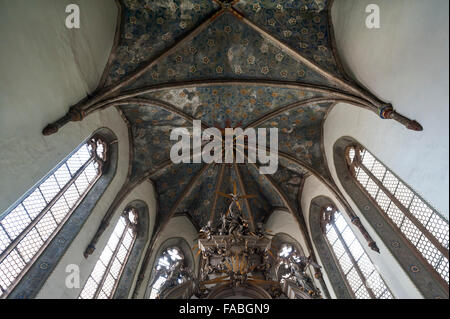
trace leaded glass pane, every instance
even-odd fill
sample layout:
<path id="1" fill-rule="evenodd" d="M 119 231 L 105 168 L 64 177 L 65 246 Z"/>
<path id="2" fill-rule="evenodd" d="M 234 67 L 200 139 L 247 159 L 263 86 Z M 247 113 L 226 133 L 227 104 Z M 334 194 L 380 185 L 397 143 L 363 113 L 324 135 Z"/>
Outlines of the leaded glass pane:
<path id="1" fill-rule="evenodd" d="M 7 215 L 2 219 L 1 224 L 8 234 L 10 238 L 14 239 L 22 232 L 31 221 L 27 213 L 21 204 L 15 208 L 12 212 Z"/>
<path id="2" fill-rule="evenodd" d="M 356 298 L 361 299 L 372 298 L 393 298 L 385 283 L 377 271 L 350 227 L 340 212 L 334 209 L 333 212 L 335 218 L 325 219 L 330 221 L 326 228 L 326 236 L 335 255 L 338 260 L 341 269 Z M 372 288 L 365 287 L 366 283 Z M 334 239 L 334 244 L 329 241 Z M 329 211 L 323 213 L 331 213 Z"/>
<path id="3" fill-rule="evenodd" d="M 22 202 L 29 216 L 33 219 L 41 212 L 46 205 L 47 204 L 39 189 L 40 188 L 37 188 Z"/>
<path id="4" fill-rule="evenodd" d="M 99 258 L 96 265 L 83 289 L 80 294 L 79 299 L 106 299 L 111 298 L 114 294 L 114 290 L 124 266 L 125 266 L 127 257 L 135 238 L 134 228 L 136 220 L 130 221 L 128 211 L 121 216 L 116 224 L 112 233 Z M 93 281 L 97 283 L 95 286 L 91 283 Z M 125 243 L 128 248 L 124 247 Z"/>
<path id="5" fill-rule="evenodd" d="M 156 265 L 156 269 L 158 270 L 162 268 L 167 268 L 165 269 L 170 270 L 175 264 L 177 262 L 184 259 L 184 257 L 181 252 L 178 248 L 173 247 L 165 250 L 158 259 Z M 159 294 L 163 286 L 166 282 L 167 278 L 162 274 L 157 277 L 158 278 L 153 278 L 153 283 L 151 287 L 151 293 L 149 297 L 151 299 L 155 299 Z M 289 245 L 285 245 L 283 249 L 279 251 L 279 256 L 288 255 L 293 252 L 293 247 Z M 183 277 L 180 277 L 178 283 L 182 283 Z"/>
<path id="6" fill-rule="evenodd" d="M 340 264 L 344 274 L 347 274 L 349 270 L 353 267 L 353 265 L 348 254 L 343 254 L 339 261 Z"/>
<path id="7" fill-rule="evenodd" d="M 44 246 L 54 237 L 60 223 L 66 219 L 71 210 L 86 194 L 89 187 L 99 176 L 98 170 L 93 174 L 92 167 L 94 160 L 93 154 L 88 151 L 86 142 L 51 174 L 29 192 L 16 207 L 4 215 L 0 222 L 0 252 L 4 253 L 0 255 L 1 281 L 2 289 L 8 294 L 11 285 L 15 284 L 22 272 L 36 259 L 38 252 L 42 251 Z M 91 166 L 88 179 L 85 171 L 79 168 Z M 79 176 L 75 175 L 78 171 Z"/>
<path id="8" fill-rule="evenodd" d="M 356 295 L 357 299 L 371 299 L 371 298 L 367 290 L 364 286 L 365 285 L 361 285 L 361 286 L 355 293 L 355 297 Z"/>
<path id="9" fill-rule="evenodd" d="M 442 251 L 449 248 L 449 225 L 448 221 L 441 217 L 440 214 L 424 201 L 411 189 L 401 181 L 388 169 L 371 154 L 366 150 L 362 150 L 360 153 L 362 159 L 361 163 L 356 162 L 355 172 L 357 181 L 365 189 L 369 196 L 376 200 L 379 207 L 392 222 L 397 226 L 404 236 L 407 239 L 413 244 L 422 255 L 436 270 L 447 283 L 449 278 L 448 269 L 448 260 L 442 253 Z M 351 147 L 350 149 L 353 153 L 351 159 L 357 158 L 355 148 Z M 373 179 L 364 171 L 369 170 L 373 175 Z M 377 182 L 382 183 L 383 187 L 378 187 Z M 422 231 L 420 227 L 426 227 L 427 231 Z M 442 245 L 439 245 L 434 241 L 436 240 Z"/>

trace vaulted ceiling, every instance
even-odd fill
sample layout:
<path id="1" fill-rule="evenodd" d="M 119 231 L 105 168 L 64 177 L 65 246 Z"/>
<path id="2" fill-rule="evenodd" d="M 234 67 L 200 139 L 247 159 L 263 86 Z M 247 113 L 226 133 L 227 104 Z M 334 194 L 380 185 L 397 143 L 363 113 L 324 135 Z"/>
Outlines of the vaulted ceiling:
<path id="1" fill-rule="evenodd" d="M 279 127 L 279 149 L 315 168 L 326 177 L 326 170 L 320 146 L 321 123 L 331 103 L 325 93 L 302 87 L 266 83 L 272 80 L 325 86 L 337 88 L 338 84 L 316 71 L 282 48 L 277 41 L 284 41 L 306 57 L 341 78 L 329 43 L 326 1 L 261 1 L 237 2 L 232 6 L 250 20 L 247 24 L 236 11 L 222 10 L 222 4 L 213 1 L 197 0 L 193 1 L 125 1 L 122 7 L 122 25 L 119 44 L 105 83 L 111 84 L 125 78 L 138 68 L 140 63 L 159 57 L 158 61 L 124 86 L 120 91 L 139 90 L 167 83 L 180 83 L 167 88 L 163 87 L 140 94 L 136 98 L 148 100 L 148 103 L 119 105 L 132 128 L 134 154 L 132 168 L 132 179 L 137 178 L 162 166 L 169 158 L 170 148 L 173 144 L 168 138 L 173 127 L 190 127 L 190 118 L 199 119 L 208 127 Z M 308 170 L 294 163 L 281 161 L 278 171 L 269 179 L 259 175 L 258 169 L 250 164 L 231 165 L 221 164 L 192 164 L 168 165 L 167 169 L 158 171 L 150 177 L 155 183 L 159 198 L 159 213 L 162 220 L 171 213 L 184 212 L 189 214 L 198 226 L 203 226 L 209 220 L 217 219 L 229 203 L 228 199 L 215 195 L 215 189 L 229 193 L 235 180 L 240 193 L 255 194 L 257 198 L 248 200 L 243 206 L 245 215 L 254 223 L 261 220 L 275 207 L 284 207 L 286 199 L 296 208 L 299 188 Z M 283 198 L 273 189 L 272 182 L 276 182 L 287 197 Z M 304 102 L 301 106 L 282 112 L 276 110 Z M 163 107 L 152 106 L 151 100 L 158 101 Z M 264 30 L 255 29 L 251 24 L 261 26 Z M 174 113 L 162 105 L 180 111 Z M 184 192 L 188 186 L 191 192 Z M 306 102 L 313 99 L 319 102 Z"/>
<path id="2" fill-rule="evenodd" d="M 217 195 L 215 191 L 230 192 L 235 180 L 240 194 L 255 194 L 256 198 L 246 200 L 243 209 L 252 226 L 261 221 L 275 208 L 284 207 L 297 216 L 302 224 L 298 201 L 304 179 L 312 173 L 333 188 L 322 148 L 322 126 L 328 111 L 336 102 L 344 102 L 368 109 L 378 113 L 387 105 L 358 85 L 345 74 L 336 55 L 330 14 L 331 0 L 255 0 L 225 1 L 201 0 L 122 0 L 117 2 L 120 8 L 120 17 L 114 46 L 98 91 L 71 109 L 65 120 L 78 120 L 90 113 L 103 108 L 114 106 L 118 108 L 129 125 L 132 145 L 130 174 L 128 188 L 145 179 L 153 180 L 158 196 L 158 223 L 160 228 L 174 214 L 187 213 L 197 226 L 203 226 L 209 220 L 216 221 L 230 200 Z M 258 164 L 175 164 L 170 161 L 170 150 L 175 141 L 169 141 L 171 129 L 178 127 L 190 127 L 194 119 L 201 120 L 205 127 L 254 127 L 279 128 L 279 169 L 274 175 L 259 175 Z"/>

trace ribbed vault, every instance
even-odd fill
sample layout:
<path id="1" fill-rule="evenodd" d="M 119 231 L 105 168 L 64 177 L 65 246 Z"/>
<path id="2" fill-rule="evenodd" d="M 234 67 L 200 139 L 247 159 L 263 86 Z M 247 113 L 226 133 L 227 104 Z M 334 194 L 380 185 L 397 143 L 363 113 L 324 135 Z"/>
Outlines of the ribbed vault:
<path id="1" fill-rule="evenodd" d="M 243 209 L 252 226 L 261 221 L 275 207 L 293 208 L 298 213 L 298 197 L 302 181 L 309 172 L 301 163 L 313 168 L 326 179 L 329 179 L 321 149 L 321 124 L 330 106 L 338 99 L 371 103 L 353 89 L 349 90 L 333 53 L 326 1 L 236 1 L 231 4 L 200 0 L 190 1 L 151 1 L 127 1 L 122 4 L 122 24 L 118 46 L 113 61 L 109 67 L 105 84 L 111 86 L 124 80 L 116 95 L 123 99 L 117 104 L 131 125 L 134 151 L 131 180 L 137 179 L 167 161 L 173 141 L 169 141 L 170 131 L 176 127 L 191 127 L 193 118 L 201 120 L 205 127 L 245 127 L 279 128 L 279 151 L 298 159 L 298 164 L 280 158 L 278 171 L 271 176 L 260 176 L 257 166 L 250 164 L 186 164 L 172 165 L 150 177 L 155 184 L 159 199 L 159 219 L 161 224 L 175 213 L 184 212 L 189 214 L 200 228 L 210 220 L 218 223 L 219 212 L 229 204 L 227 199 L 216 195 L 215 191 L 230 192 L 235 181 L 240 193 L 257 195 L 243 203 Z"/>
<path id="2" fill-rule="evenodd" d="M 247 0 L 233 1 L 189 0 L 154 1 L 142 0 L 119 0 L 120 17 L 114 46 L 98 90 L 70 109 L 66 116 L 45 128 L 44 134 L 54 133 L 67 122 L 81 120 L 88 114 L 107 107 L 117 106 L 129 125 L 132 150 L 128 182 L 117 197 L 105 220 L 117 204 L 133 186 L 145 179 L 149 179 L 155 184 L 159 205 L 157 230 L 161 230 L 170 217 L 177 213 L 187 213 L 200 228 L 209 220 L 216 222 L 219 214 L 229 203 L 227 199 L 217 195 L 215 191 L 230 192 L 235 181 L 240 194 L 252 194 L 257 197 L 244 201 L 243 208 L 253 227 L 265 219 L 274 208 L 284 207 L 298 218 L 300 227 L 306 232 L 298 202 L 304 178 L 312 173 L 334 190 L 322 149 L 322 125 L 328 111 L 336 102 L 344 102 L 373 111 L 385 118 L 393 118 L 406 125 L 415 123 L 397 114 L 391 107 L 357 84 L 342 71 L 335 50 L 330 12 L 331 0 Z M 172 164 L 169 155 L 174 141 L 169 140 L 171 130 L 177 127 L 191 127 L 194 119 L 201 120 L 204 127 L 279 128 L 279 169 L 274 175 L 260 175 L 258 169 L 259 164 Z"/>

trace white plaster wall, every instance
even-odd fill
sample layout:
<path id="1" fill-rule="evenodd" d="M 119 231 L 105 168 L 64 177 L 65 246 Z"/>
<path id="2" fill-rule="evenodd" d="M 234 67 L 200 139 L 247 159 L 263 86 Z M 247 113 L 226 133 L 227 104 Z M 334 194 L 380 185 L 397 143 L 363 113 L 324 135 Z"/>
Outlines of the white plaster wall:
<path id="1" fill-rule="evenodd" d="M 67 125 L 56 134 L 46 138 L 41 133 L 42 129 L 49 123 L 63 116 L 70 107 L 96 88 L 108 58 L 113 42 L 118 11 L 114 1 L 106 0 L 32 0 L 0 0 L 0 71 L 0 215 L 62 160 L 97 128 L 107 126 L 121 139 L 127 139 L 127 132 L 123 123 L 116 111 L 112 109 L 89 116 L 84 121 Z M 65 6 L 70 3 L 79 4 L 81 13 L 81 28 L 69 30 L 65 26 Z M 128 143 L 120 144 L 120 153 L 127 151 Z"/>
<path id="2" fill-rule="evenodd" d="M 87 259 L 83 258 L 83 253 L 96 231 L 108 207 L 99 208 L 99 203 L 95 208 L 91 215 L 86 222 L 84 226 L 62 258 L 53 272 L 46 282 L 37 296 L 37 298 L 68 299 L 77 299 L 103 250 L 121 214 L 128 204 L 135 200 L 141 200 L 147 204 L 150 216 L 149 221 L 149 238 L 150 240 L 152 234 L 156 216 L 156 200 L 155 191 L 152 183 L 148 181 L 144 182 L 136 186 L 122 202 L 114 213 L 109 226 L 105 231 L 96 245 L 96 249 L 92 255 Z M 68 274 L 65 267 L 71 264 L 78 265 L 80 270 L 80 285 L 79 289 L 70 289 L 65 286 L 65 279 Z M 144 252 L 148 245 L 149 240 L 144 249 L 140 259 L 139 265 L 135 274 L 134 284 L 144 257 Z M 132 294 L 133 286 L 130 292 Z"/>
<path id="3" fill-rule="evenodd" d="M 332 16 L 338 51 L 345 67 L 361 83 L 380 98 L 391 103 L 398 112 L 412 119 L 416 119 L 425 129 L 421 132 L 410 131 L 395 121 L 380 119 L 375 113 L 344 104 L 337 104 L 329 114 L 324 124 L 324 144 L 330 170 L 334 179 L 341 190 L 345 193 L 336 175 L 333 157 L 333 146 L 336 140 L 345 135 L 355 138 L 448 219 L 449 213 L 449 90 L 449 14 L 449 2 L 445 0 L 335 0 L 332 9 Z M 366 29 L 365 24 L 366 15 L 365 8 L 371 2 L 380 6 L 381 29 Z"/>
<path id="4" fill-rule="evenodd" d="M 266 230 L 275 235 L 282 233 L 287 234 L 296 240 L 306 254 L 309 250 L 307 245 L 305 242 L 304 237 L 301 230 L 295 217 L 286 210 L 281 210 L 279 209 L 272 212 L 264 227 Z M 316 283 L 323 292 L 324 290 L 320 282 L 314 278 L 312 267 L 309 267 L 309 275 Z M 325 283 L 329 286 L 328 282 Z"/>
<path id="5" fill-rule="evenodd" d="M 178 237 L 184 238 L 189 245 L 192 253 L 194 257 L 195 265 L 195 274 L 197 274 L 199 265 L 199 258 L 195 256 L 197 252 L 193 250 L 195 244 L 197 244 L 198 233 L 194 226 L 188 218 L 184 216 L 176 216 L 171 219 L 167 224 L 162 232 L 158 236 L 158 237 L 155 241 L 147 269 L 145 270 L 144 279 L 137 296 L 137 298 L 144 298 L 144 295 L 147 289 L 155 261 L 158 256 L 156 255 L 161 245 L 167 240 L 171 238 Z"/>
<path id="6" fill-rule="evenodd" d="M 309 216 L 311 200 L 318 196 L 325 196 L 330 198 L 341 212 L 357 238 L 365 249 L 366 252 L 396 298 L 402 299 L 407 298 L 409 299 L 422 298 L 422 296 L 385 245 L 377 234 L 370 226 L 362 214 L 358 214 L 367 231 L 376 242 L 380 250 L 380 254 L 376 253 L 368 247 L 367 242 L 359 231 L 351 222 L 343 207 L 330 190 L 315 176 L 309 176 L 305 182 L 302 194 L 301 202 L 301 206 L 304 213 L 309 233 L 311 233 L 309 221 Z M 328 287 L 332 287 L 327 275 L 323 274 Z M 316 248 L 314 247 L 316 255 L 320 261 L 320 256 Z M 330 294 L 335 298 L 335 293 L 330 290 Z M 323 265 L 321 260 L 319 264 Z"/>
<path id="7" fill-rule="evenodd" d="M 275 235 L 279 233 L 285 233 L 289 235 L 295 239 L 300 245 L 304 252 L 308 252 L 309 250 L 305 242 L 304 238 L 296 220 L 294 216 L 287 211 L 283 210 L 275 210 L 270 216 L 267 221 L 264 227 L 268 231 Z"/>
<path id="8" fill-rule="evenodd" d="M 98 227 L 102 218 L 125 181 L 128 172 L 129 152 L 128 129 L 116 109 L 110 108 L 91 115 L 81 122 L 72 122 L 65 126 L 56 134 L 45 138 L 40 132 L 49 123 L 63 116 L 71 105 L 77 102 L 95 89 L 108 59 L 114 38 L 118 10 L 114 1 L 106 0 L 77 0 L 63 1 L 59 0 L 7 1 L 0 0 L 0 67 L 2 73 L 0 83 L 0 214 L 7 209 L 98 128 L 107 127 L 115 133 L 118 139 L 118 164 L 116 174 L 80 232 L 70 246 L 39 294 L 38 298 L 77 298 L 77 290 L 66 290 L 64 285 L 66 264 L 79 264 L 83 284 L 112 230 L 111 226 L 102 237 L 93 256 L 86 261 L 82 254 Z M 153 186 L 147 182 L 138 186 L 126 200 L 140 199 L 146 201 L 153 216 L 156 210 Z M 81 12 L 81 29 L 68 30 L 65 26 L 65 6 L 70 3 L 79 4 Z M 121 206 L 112 223 L 117 219 Z M 155 220 L 151 217 L 151 228 Z"/>

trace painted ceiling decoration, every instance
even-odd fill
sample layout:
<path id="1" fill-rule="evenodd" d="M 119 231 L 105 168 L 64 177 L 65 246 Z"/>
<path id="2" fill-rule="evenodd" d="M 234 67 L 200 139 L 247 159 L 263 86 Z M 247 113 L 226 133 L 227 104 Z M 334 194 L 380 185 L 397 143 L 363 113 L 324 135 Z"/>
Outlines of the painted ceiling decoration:
<path id="1" fill-rule="evenodd" d="M 230 193 L 233 181 L 237 182 L 240 194 L 255 194 L 256 198 L 243 200 L 243 213 L 250 221 L 251 228 L 268 217 L 273 208 L 284 208 L 296 216 L 308 242 L 307 230 L 301 215 L 298 201 L 304 179 L 312 173 L 337 193 L 328 171 L 322 148 L 322 127 L 326 115 L 336 103 L 343 102 L 373 111 L 382 118 L 396 120 L 410 129 L 421 130 L 421 125 L 396 113 L 390 104 L 383 102 L 346 75 L 340 64 L 335 50 L 330 11 L 332 0 L 251 0 L 229 1 L 195 0 L 118 0 L 120 17 L 114 45 L 98 89 L 92 94 L 70 108 L 68 114 L 44 128 L 43 135 L 53 134 L 70 121 L 79 121 L 94 112 L 109 107 L 117 107 L 129 127 L 131 148 L 130 171 L 127 182 L 114 201 L 93 241 L 97 240 L 108 223 L 108 219 L 119 203 L 134 186 L 148 178 L 154 183 L 158 198 L 157 235 L 174 214 L 185 213 L 200 227 L 211 221 L 217 224 L 220 214 L 229 204 L 228 199 L 216 195 L 216 191 Z M 202 120 L 204 127 L 279 127 L 279 169 L 274 175 L 259 175 L 258 164 L 173 164 L 169 158 L 170 148 L 175 143 L 169 140 L 170 132 L 174 127 L 191 127 L 194 119 Z M 338 192 L 337 197 L 345 201 Z"/>

